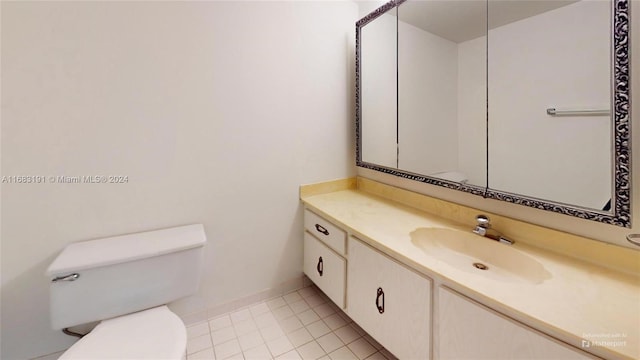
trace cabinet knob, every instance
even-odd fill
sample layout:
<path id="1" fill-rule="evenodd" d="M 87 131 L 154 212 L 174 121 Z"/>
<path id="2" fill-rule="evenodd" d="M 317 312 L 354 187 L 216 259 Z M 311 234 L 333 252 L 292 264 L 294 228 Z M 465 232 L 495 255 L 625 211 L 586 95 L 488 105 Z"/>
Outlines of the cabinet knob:
<path id="1" fill-rule="evenodd" d="M 377 290 L 376 302 L 376 306 L 380 314 L 384 313 L 384 292 L 382 288 L 380 286 Z"/>
<path id="2" fill-rule="evenodd" d="M 323 261 L 322 257 L 319 257 L 317 265 L 317 270 L 320 276 L 324 275 L 323 274 Z"/>

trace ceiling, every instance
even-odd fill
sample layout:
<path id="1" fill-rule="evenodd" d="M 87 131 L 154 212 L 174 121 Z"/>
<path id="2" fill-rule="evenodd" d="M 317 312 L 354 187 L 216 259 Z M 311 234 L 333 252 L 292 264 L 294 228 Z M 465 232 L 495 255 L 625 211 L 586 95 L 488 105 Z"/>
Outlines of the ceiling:
<path id="1" fill-rule="evenodd" d="M 487 10 L 489 14 L 489 29 L 494 28 L 577 2 L 577 0 L 489 0 L 487 9 L 487 1 L 477 0 L 408 0 L 398 7 L 399 19 L 405 22 L 448 40 L 458 43 L 484 36 L 487 28 Z M 395 10 L 389 13 L 395 15 Z"/>

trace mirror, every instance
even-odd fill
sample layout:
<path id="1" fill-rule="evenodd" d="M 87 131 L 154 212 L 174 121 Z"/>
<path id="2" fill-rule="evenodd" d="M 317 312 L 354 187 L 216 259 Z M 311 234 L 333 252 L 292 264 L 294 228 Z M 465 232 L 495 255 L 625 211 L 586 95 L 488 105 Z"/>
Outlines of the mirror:
<path id="1" fill-rule="evenodd" d="M 629 169 L 628 0 L 546 0 L 430 1 L 396 0 L 388 3 L 361 19 L 356 25 L 357 165 L 398 176 L 496 199 L 630 228 Z"/>
<path id="2" fill-rule="evenodd" d="M 611 150 L 611 90 L 610 37 L 611 5 L 609 1 L 490 1 L 488 12 L 492 22 L 502 24 L 489 30 L 488 43 L 489 102 L 489 184 L 492 189 L 603 211 L 611 198 L 612 181 Z M 527 16 L 516 21 L 504 20 L 505 14 L 527 13 Z M 557 109 L 556 115 L 547 114 L 547 109 Z"/>
<path id="3" fill-rule="evenodd" d="M 398 168 L 397 147 L 397 123 L 396 119 L 397 109 L 397 70 L 397 60 L 396 51 L 397 47 L 396 14 L 397 8 L 394 7 L 377 17 L 375 22 L 370 23 L 361 29 L 362 35 L 360 44 L 361 52 L 369 55 L 361 61 L 361 73 L 366 75 L 366 86 L 361 87 L 360 96 L 362 104 L 361 110 L 363 118 L 367 118 L 367 122 L 362 124 L 362 132 L 368 135 L 362 138 L 362 157 L 365 162 L 377 164 L 391 168 Z"/>
<path id="4" fill-rule="evenodd" d="M 398 166 L 400 170 L 455 182 L 486 187 L 486 47 L 487 19 L 485 2 L 473 0 L 451 1 L 407 1 L 397 6 L 398 58 Z"/>

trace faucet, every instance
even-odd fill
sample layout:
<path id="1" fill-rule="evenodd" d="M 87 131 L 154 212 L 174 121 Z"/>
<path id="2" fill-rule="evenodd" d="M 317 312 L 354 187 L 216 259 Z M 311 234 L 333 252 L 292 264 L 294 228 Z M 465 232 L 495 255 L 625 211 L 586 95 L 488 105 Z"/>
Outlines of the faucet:
<path id="1" fill-rule="evenodd" d="M 489 217 L 481 214 L 476 216 L 477 226 L 471 231 L 474 233 L 479 235 L 505 244 L 512 245 L 514 244 L 514 241 L 504 238 L 500 233 L 493 229 L 492 229 Z"/>

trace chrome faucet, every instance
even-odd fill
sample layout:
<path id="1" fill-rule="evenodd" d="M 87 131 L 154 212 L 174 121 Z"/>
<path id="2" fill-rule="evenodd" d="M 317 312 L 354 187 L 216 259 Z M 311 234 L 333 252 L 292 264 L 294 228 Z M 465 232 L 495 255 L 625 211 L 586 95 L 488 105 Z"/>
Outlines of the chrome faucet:
<path id="1" fill-rule="evenodd" d="M 477 225 L 472 231 L 476 234 L 480 235 L 505 244 L 512 245 L 514 241 L 504 238 L 500 233 L 493 229 L 492 229 L 489 217 L 481 214 L 476 216 Z"/>

